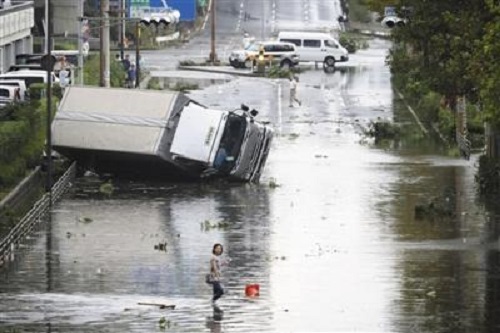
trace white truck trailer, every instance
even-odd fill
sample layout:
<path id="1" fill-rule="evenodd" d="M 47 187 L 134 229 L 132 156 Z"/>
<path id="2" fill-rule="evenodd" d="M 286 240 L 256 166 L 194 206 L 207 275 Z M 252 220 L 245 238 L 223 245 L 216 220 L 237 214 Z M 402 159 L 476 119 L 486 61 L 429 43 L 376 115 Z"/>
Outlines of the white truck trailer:
<path id="1" fill-rule="evenodd" d="M 134 178 L 160 178 L 177 180 L 181 178 L 228 177 L 234 180 L 246 182 L 258 182 L 268 156 L 273 136 L 272 128 L 255 120 L 256 111 L 243 106 L 238 111 L 228 111 L 211 109 L 203 106 L 179 92 L 164 91 L 72 86 L 67 89 L 52 123 L 53 149 L 70 159 L 77 160 L 80 166 L 98 173 L 107 173 Z"/>

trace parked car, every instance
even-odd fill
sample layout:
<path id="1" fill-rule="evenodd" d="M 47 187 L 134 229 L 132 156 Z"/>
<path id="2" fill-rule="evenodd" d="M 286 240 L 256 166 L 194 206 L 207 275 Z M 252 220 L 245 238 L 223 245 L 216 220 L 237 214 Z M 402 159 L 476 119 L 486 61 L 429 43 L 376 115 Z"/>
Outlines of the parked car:
<path id="1" fill-rule="evenodd" d="M 25 101 L 28 97 L 28 92 L 25 81 L 21 79 L 16 80 L 12 79 L 13 80 L 8 79 L 4 79 L 0 78 L 0 85 L 5 86 L 9 86 L 16 87 L 20 89 L 21 101 Z"/>
<path id="2" fill-rule="evenodd" d="M 23 70 L 43 70 L 42 66 L 39 64 L 18 64 L 10 66 L 8 72 L 18 71 Z"/>
<path id="3" fill-rule="evenodd" d="M 232 52 L 229 58 L 230 65 L 236 68 L 250 68 L 255 65 L 258 58 L 260 49 L 264 48 L 264 57 L 266 62 L 271 62 L 279 65 L 279 66 L 287 68 L 295 66 L 299 63 L 299 57 L 296 51 L 294 44 L 286 42 L 268 41 L 263 42 L 256 42 L 249 44 L 244 50 L 236 50 Z"/>
<path id="4" fill-rule="evenodd" d="M 329 34 L 317 32 L 293 32 L 280 32 L 277 39 L 281 42 L 287 42 L 292 43 L 296 46 L 296 50 L 299 56 L 301 62 L 321 62 L 327 67 L 334 67 L 336 62 L 344 62 L 349 60 L 348 52 L 338 41 Z"/>
<path id="5" fill-rule="evenodd" d="M 274 132 L 268 125 L 258 122 L 255 118 L 257 111 L 249 111 L 247 107 L 232 111 L 210 109 L 190 99 L 182 93 L 150 90 L 70 86 L 66 91 L 53 121 L 53 148 L 63 156 L 77 161 L 80 166 L 98 173 L 110 173 L 128 178 L 159 178 L 174 179 L 185 178 L 194 179 L 216 177 L 224 177 L 243 182 L 258 182 L 267 158 Z"/>
<path id="6" fill-rule="evenodd" d="M 47 72 L 42 70 L 20 70 L 18 71 L 8 72 L 4 74 L 0 74 L 0 80 L 24 80 L 27 87 L 34 83 L 47 83 Z M 60 79 L 58 79 L 53 72 L 51 76 L 54 83 L 58 83 Z"/>
<path id="7" fill-rule="evenodd" d="M 20 88 L 14 86 L 2 85 L 0 83 L 0 97 L 10 102 L 19 101 L 23 100 L 22 99 L 20 91 Z"/>

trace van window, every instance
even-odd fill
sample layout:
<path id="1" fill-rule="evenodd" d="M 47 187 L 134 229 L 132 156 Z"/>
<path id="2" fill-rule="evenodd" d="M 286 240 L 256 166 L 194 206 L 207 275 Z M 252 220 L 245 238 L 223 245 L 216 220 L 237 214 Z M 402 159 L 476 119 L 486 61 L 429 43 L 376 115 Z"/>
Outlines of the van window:
<path id="1" fill-rule="evenodd" d="M 275 45 L 275 50 L 281 52 L 291 52 L 295 51 L 294 47 L 292 45 L 284 44 L 286 45 L 278 44 L 280 45 Z"/>
<path id="2" fill-rule="evenodd" d="M 304 42 L 304 47 L 319 48 L 321 47 L 321 41 L 319 40 L 311 40 L 305 39 Z"/>
<path id="3" fill-rule="evenodd" d="M 327 40 L 329 39 L 325 40 L 324 39 L 324 44 L 326 47 L 333 48 L 338 48 L 339 46 L 335 41 L 331 40 Z"/>
<path id="4" fill-rule="evenodd" d="M 29 87 L 31 84 L 38 83 L 44 83 L 44 78 L 40 77 L 25 77 L 23 78 L 27 84 L 25 85 Z"/>
<path id="5" fill-rule="evenodd" d="M 272 45 L 265 45 L 264 47 L 264 51 L 267 52 L 271 52 L 275 51 L 275 47 Z"/>
<path id="6" fill-rule="evenodd" d="M 281 39 L 280 41 L 284 42 L 288 42 L 297 45 L 295 46 L 300 46 L 301 44 L 301 40 L 299 39 Z"/>
<path id="7" fill-rule="evenodd" d="M 6 98 L 10 97 L 10 91 L 7 89 L 0 89 L 0 97 L 8 97 Z"/>

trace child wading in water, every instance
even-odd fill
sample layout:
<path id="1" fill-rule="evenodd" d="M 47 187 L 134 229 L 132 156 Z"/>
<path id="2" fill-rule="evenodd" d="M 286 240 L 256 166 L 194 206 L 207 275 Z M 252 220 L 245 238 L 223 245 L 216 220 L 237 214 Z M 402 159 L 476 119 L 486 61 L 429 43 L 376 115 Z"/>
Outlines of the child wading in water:
<path id="1" fill-rule="evenodd" d="M 220 281 L 221 279 L 221 272 L 220 268 L 222 263 L 221 262 L 220 257 L 223 252 L 223 246 L 218 243 L 213 246 L 212 254 L 213 254 L 210 260 L 210 277 L 207 283 L 213 284 L 213 290 L 212 305 L 216 306 L 216 301 L 225 293 Z"/>

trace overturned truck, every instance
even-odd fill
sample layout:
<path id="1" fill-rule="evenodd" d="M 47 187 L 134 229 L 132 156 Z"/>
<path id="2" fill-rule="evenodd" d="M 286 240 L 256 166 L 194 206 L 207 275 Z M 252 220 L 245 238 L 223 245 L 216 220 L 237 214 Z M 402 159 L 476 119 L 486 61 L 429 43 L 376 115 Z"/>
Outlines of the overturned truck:
<path id="1" fill-rule="evenodd" d="M 210 177 L 227 177 L 237 181 L 257 182 L 261 176 L 270 148 L 274 132 L 270 127 L 255 120 L 257 112 L 244 106 L 235 111 L 224 111 L 208 108 L 192 100 L 182 93 L 176 92 L 88 87 L 73 87 L 67 89 L 60 104 L 52 125 L 53 146 L 56 151 L 70 159 L 76 160 L 81 167 L 101 174 L 106 173 L 132 178 L 191 179 Z"/>

